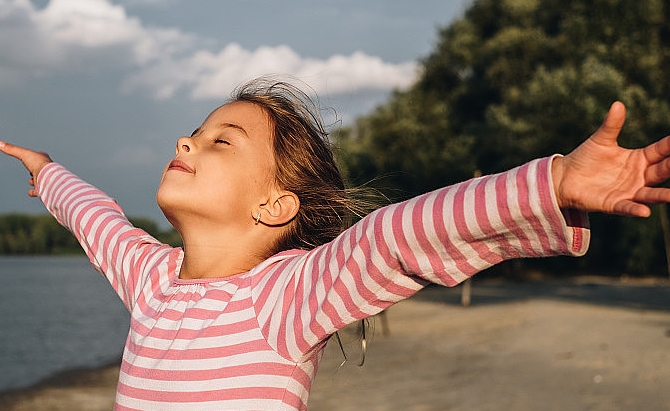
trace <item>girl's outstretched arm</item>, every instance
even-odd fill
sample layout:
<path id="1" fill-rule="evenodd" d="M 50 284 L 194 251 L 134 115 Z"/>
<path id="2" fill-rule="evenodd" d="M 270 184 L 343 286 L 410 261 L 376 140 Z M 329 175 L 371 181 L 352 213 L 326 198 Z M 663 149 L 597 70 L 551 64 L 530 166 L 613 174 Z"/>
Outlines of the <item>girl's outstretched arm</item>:
<path id="1" fill-rule="evenodd" d="M 621 102 L 615 102 L 599 129 L 586 141 L 565 157 L 555 159 L 552 167 L 554 186 L 558 203 L 561 208 L 573 208 L 589 212 L 604 212 L 629 216 L 646 217 L 650 215 L 648 204 L 670 202 L 670 189 L 656 186 L 670 178 L 670 135 L 641 149 L 624 149 L 617 144 L 617 139 L 625 120 L 625 107 Z"/>
<path id="2" fill-rule="evenodd" d="M 29 195 L 41 199 L 49 212 L 63 225 L 75 235 L 95 268 L 106 276 L 126 306 L 130 311 L 141 294 L 147 276 L 153 273 L 160 278 L 160 270 L 154 269 L 170 258 L 176 259 L 180 251 L 157 241 L 146 232 L 132 226 L 115 200 L 71 173 L 61 165 L 52 162 L 48 155 L 0 141 L 0 151 L 19 159 L 31 174 Z"/>
<path id="3" fill-rule="evenodd" d="M 0 142 L 0 151 L 6 154 L 16 158 L 22 162 L 25 167 L 29 172 L 31 176 L 29 183 L 33 188 L 29 190 L 28 194 L 32 197 L 36 197 L 37 195 L 34 188 L 36 179 L 39 173 L 45 165 L 52 162 L 51 158 L 46 153 L 38 152 L 25 148 L 17 146 L 1 141 Z"/>

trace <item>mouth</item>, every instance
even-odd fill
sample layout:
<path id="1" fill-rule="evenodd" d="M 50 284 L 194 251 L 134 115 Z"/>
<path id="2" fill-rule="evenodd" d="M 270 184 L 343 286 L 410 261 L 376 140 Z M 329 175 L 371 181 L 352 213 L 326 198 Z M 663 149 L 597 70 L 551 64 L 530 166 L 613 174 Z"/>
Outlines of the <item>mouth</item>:
<path id="1" fill-rule="evenodd" d="M 182 161 L 177 159 L 171 161 L 168 167 L 168 171 L 172 170 L 184 172 L 194 174 L 195 170 L 189 166 L 189 165 Z"/>

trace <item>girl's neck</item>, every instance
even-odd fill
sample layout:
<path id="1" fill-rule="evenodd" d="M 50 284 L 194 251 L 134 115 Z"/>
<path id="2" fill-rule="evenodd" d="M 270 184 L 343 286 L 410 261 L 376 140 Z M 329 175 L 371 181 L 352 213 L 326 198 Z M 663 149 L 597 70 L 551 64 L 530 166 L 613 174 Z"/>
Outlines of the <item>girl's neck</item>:
<path id="1" fill-rule="evenodd" d="M 209 246 L 190 244 L 184 241 L 184 255 L 179 276 L 182 279 L 220 278 L 226 277 L 249 271 L 265 259 L 261 257 L 254 257 L 253 251 L 249 250 L 244 251 L 238 247 L 233 246 L 229 247 Z"/>
<path id="2" fill-rule="evenodd" d="M 184 256 L 179 276 L 182 279 L 221 278 L 247 272 L 267 258 L 266 252 L 258 244 L 270 244 L 269 239 L 246 233 L 214 232 L 210 229 L 197 231 L 191 230 L 181 231 L 184 245 Z"/>

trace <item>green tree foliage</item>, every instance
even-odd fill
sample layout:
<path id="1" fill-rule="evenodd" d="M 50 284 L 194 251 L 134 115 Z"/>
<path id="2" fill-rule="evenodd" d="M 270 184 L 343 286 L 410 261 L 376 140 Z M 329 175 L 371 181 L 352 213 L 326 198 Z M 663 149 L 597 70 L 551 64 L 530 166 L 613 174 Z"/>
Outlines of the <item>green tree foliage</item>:
<path id="1" fill-rule="evenodd" d="M 81 248 L 72 234 L 56 222 L 54 218 L 48 215 L 36 216 L 21 214 L 9 214 L 0 217 L 0 254 L 66 254 L 81 253 Z"/>
<path id="2" fill-rule="evenodd" d="M 395 93 L 389 101 L 351 126 L 336 132 L 336 140 L 344 152 L 341 163 L 351 179 L 358 182 L 386 176 L 383 183 L 410 196 L 471 177 L 476 169 L 488 174 L 505 170 L 537 157 L 570 151 L 596 129 L 613 100 L 622 100 L 628 108 L 628 118 L 620 142 L 623 146 L 638 147 L 670 133 L 670 77 L 664 73 L 670 62 L 670 3 L 660 0 L 481 0 L 475 2 L 460 20 L 440 30 L 439 39 L 432 53 L 422 61 L 423 71 L 418 83 L 408 91 Z M 664 270 L 663 244 L 658 216 L 645 220 L 631 220 L 597 215 L 592 217 L 595 235 L 588 258 L 561 264 L 577 264 L 585 270 L 612 269 L 634 273 Z"/>
<path id="3" fill-rule="evenodd" d="M 81 247 L 74 236 L 68 230 L 63 227 L 50 215 L 7 214 L 0 217 L 0 255 L 26 255 L 49 254 L 73 254 L 82 253 Z M 175 246 L 181 246 L 182 241 L 175 229 L 163 230 L 152 220 L 144 218 L 130 218 L 133 225 L 146 231 L 160 241 Z"/>

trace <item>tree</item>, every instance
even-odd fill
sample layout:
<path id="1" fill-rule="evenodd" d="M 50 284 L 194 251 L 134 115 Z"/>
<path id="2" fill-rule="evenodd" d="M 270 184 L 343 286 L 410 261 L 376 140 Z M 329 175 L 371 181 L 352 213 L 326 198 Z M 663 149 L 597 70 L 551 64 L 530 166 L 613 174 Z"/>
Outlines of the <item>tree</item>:
<path id="1" fill-rule="evenodd" d="M 371 180 L 380 175 L 391 175 L 384 183 L 411 195 L 468 178 L 477 170 L 487 173 L 502 171 L 537 157 L 567 152 L 579 144 L 598 126 L 611 103 L 618 98 L 628 106 L 628 118 L 621 140 L 622 145 L 641 146 L 670 132 L 670 81 L 664 72 L 670 61 L 670 5 L 660 0 L 637 1 L 615 0 L 479 0 L 469 8 L 462 19 L 440 30 L 438 43 L 432 53 L 422 61 L 423 73 L 414 87 L 407 91 L 395 93 L 389 101 L 350 127 L 339 131 L 335 138 L 346 154 L 341 161 L 348 175 L 358 180 Z M 628 221 L 593 215 L 592 221 L 597 228 L 589 258 L 578 262 L 583 269 L 610 268 L 624 269 L 634 272 L 662 269 L 664 259 L 658 218 Z"/>
<path id="2" fill-rule="evenodd" d="M 75 254 L 83 252 L 76 238 L 50 215 L 7 214 L 0 216 L 0 255 L 43 254 Z M 146 218 L 129 218 L 132 224 L 144 230 L 160 241 L 175 246 L 182 246 L 181 236 L 172 228 L 162 231 L 155 222 Z"/>
<path id="3" fill-rule="evenodd" d="M 0 254 L 64 254 L 81 253 L 81 249 L 74 236 L 56 222 L 54 218 L 48 215 L 34 216 L 23 214 L 9 214 L 0 217 Z"/>

